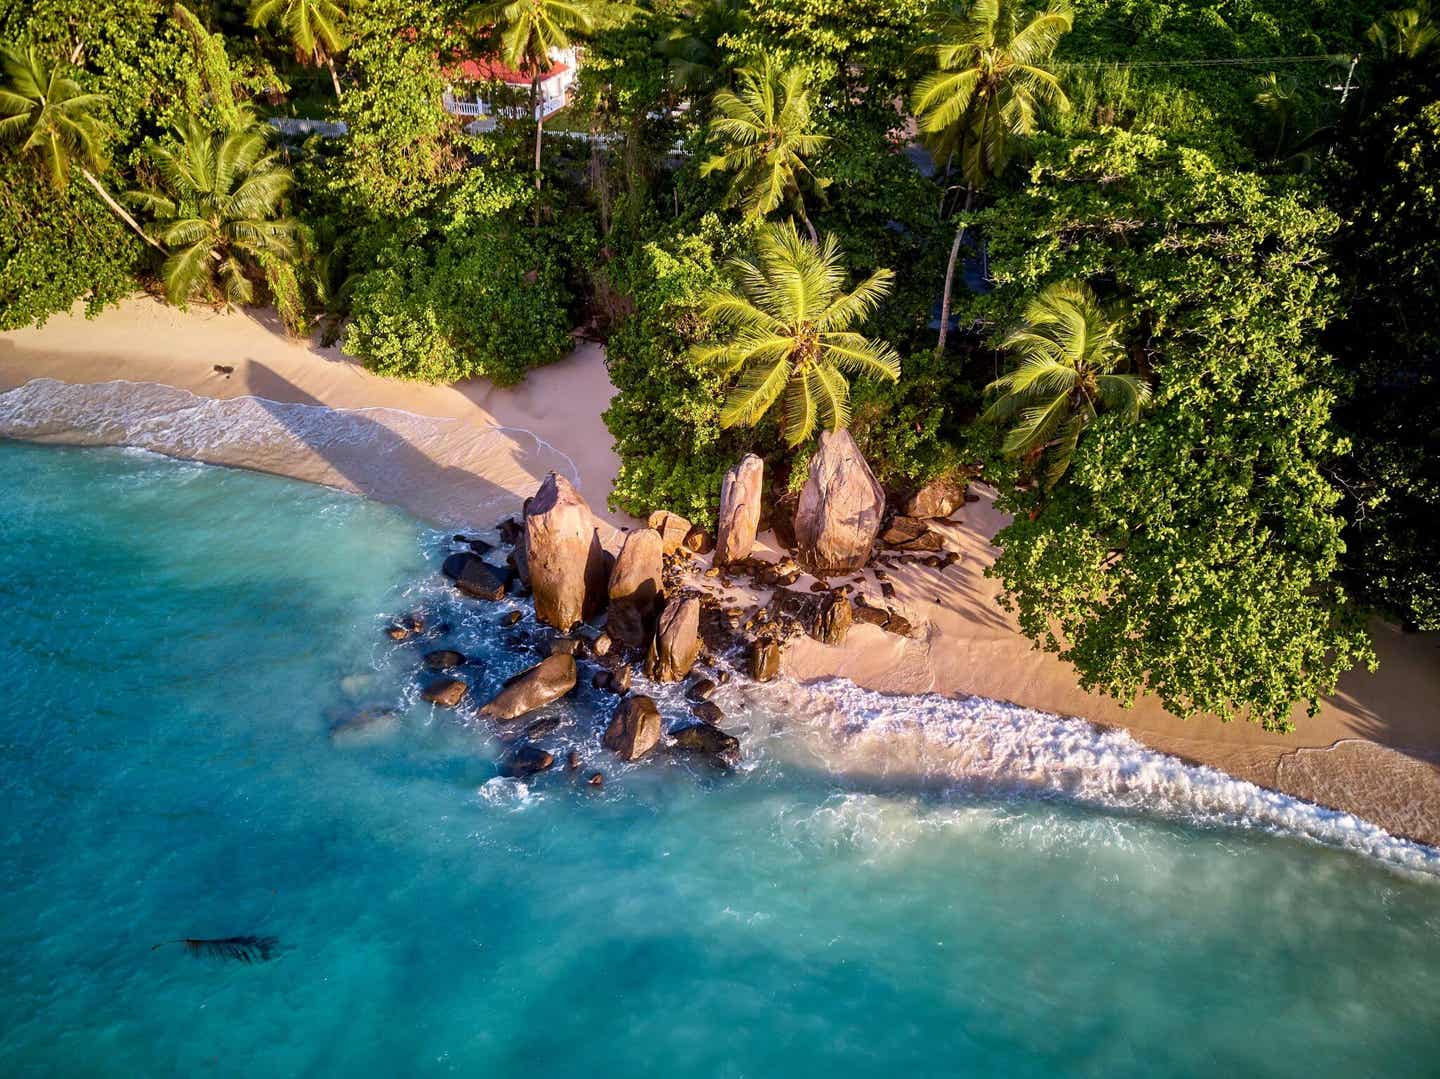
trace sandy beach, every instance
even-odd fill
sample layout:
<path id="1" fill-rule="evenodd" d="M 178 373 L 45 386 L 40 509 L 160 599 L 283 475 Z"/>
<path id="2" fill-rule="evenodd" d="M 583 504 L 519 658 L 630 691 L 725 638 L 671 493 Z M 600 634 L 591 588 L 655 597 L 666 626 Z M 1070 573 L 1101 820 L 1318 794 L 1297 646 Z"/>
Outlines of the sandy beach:
<path id="1" fill-rule="evenodd" d="M 606 509 L 606 498 L 617 464 L 601 415 L 612 393 L 600 346 L 582 343 L 565 361 L 531 373 L 521 386 L 500 390 L 481 380 L 443 387 L 397 382 L 372 375 L 338 351 L 288 339 L 264 313 L 181 312 L 138 296 L 90 321 L 76 312 L 44 326 L 0 335 L 0 436 L 81 444 L 127 444 L 219 464 L 251 468 L 335 486 L 396 504 L 444 527 L 484 526 L 514 512 L 552 468 L 570 476 L 614 538 L 631 521 Z M 1068 666 L 1031 646 L 998 603 L 998 587 L 982 573 L 994 554 L 989 541 L 1005 521 L 984 489 L 943 528 L 960 561 L 943 572 L 912 563 L 889 572 L 897 597 L 917 629 L 912 638 L 898 638 L 872 626 L 857 625 L 841 649 L 798 640 L 786 651 L 786 672 L 802 680 L 839 675 L 881 692 L 982 696 L 1124 728 L 1152 747 L 1275 789 L 1364 817 L 1399 835 L 1440 844 L 1440 637 L 1373 624 L 1379 672 L 1350 672 L 1314 718 L 1297 709 L 1295 734 L 1270 734 L 1253 725 L 1199 718 L 1184 722 L 1147 697 L 1128 709 L 1080 689 Z M 879 585 L 868 572 L 861 591 L 878 598 Z"/>

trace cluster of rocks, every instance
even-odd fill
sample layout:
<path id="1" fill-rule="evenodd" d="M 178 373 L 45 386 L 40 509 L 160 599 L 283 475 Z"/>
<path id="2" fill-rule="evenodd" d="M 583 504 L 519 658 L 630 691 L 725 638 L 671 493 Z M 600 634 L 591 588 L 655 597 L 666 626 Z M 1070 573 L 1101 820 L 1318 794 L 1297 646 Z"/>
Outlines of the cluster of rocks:
<path id="1" fill-rule="evenodd" d="M 631 691 L 637 667 L 655 682 L 686 682 L 693 713 L 670 729 L 667 749 L 702 755 L 730 766 L 740 759 L 740 742 L 719 726 L 725 715 L 708 699 L 723 671 L 704 678 L 694 668 L 710 658 L 700 635 L 700 598 L 667 585 L 666 561 L 713 549 L 711 537 L 676 515 L 659 515 L 654 526 L 628 532 L 617 556 L 602 547 L 597 523 L 585 500 L 567 479 L 552 472 L 524 505 L 522 518 L 501 523 L 499 536 L 509 546 L 504 567 L 494 564 L 492 544 L 456 536 L 469 549 L 448 555 L 441 569 L 460 594 L 491 603 L 510 595 L 532 595 L 536 622 L 552 631 L 546 658 L 507 680 L 496 694 L 478 708 L 478 714 L 506 728 L 571 693 L 582 676 L 581 663 L 592 666 L 589 685 L 619 698 L 602 736 L 602 745 L 626 762 L 642 758 L 667 741 L 656 700 Z M 424 656 L 425 670 L 441 673 L 422 686 L 422 699 L 442 707 L 456 708 L 466 700 L 471 685 L 454 670 L 467 664 L 465 655 L 441 648 Z M 533 741 L 555 731 L 560 721 L 543 717 L 525 726 L 499 766 L 503 774 L 522 778 L 555 767 L 554 754 Z M 523 616 L 511 610 L 500 621 L 512 628 Z M 581 767 L 577 751 L 566 764 Z M 598 772 L 590 778 L 598 786 L 604 777 Z"/>

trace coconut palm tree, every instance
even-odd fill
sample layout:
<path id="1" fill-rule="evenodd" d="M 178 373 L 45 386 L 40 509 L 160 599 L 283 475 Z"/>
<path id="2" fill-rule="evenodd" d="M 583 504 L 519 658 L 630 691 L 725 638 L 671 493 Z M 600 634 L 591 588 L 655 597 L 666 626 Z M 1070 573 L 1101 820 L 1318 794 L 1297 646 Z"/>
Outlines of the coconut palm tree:
<path id="1" fill-rule="evenodd" d="M 316 66 L 323 64 L 328 68 L 337 100 L 342 96 L 333 57 L 347 46 L 340 24 L 346 19 L 344 0 L 251 0 L 249 7 L 250 24 L 257 28 L 277 22 L 291 42 L 298 57 Z"/>
<path id="2" fill-rule="evenodd" d="M 935 32 L 935 42 L 922 50 L 932 56 L 937 68 L 918 81 L 911 102 L 921 132 L 929 142 L 938 162 L 957 156 L 966 191 L 964 207 L 949 256 L 943 288 L 937 356 L 944 353 L 955 269 L 966 226 L 965 218 L 978 190 L 1006 166 L 1018 138 L 1032 134 L 1044 109 L 1068 110 L 1069 102 L 1054 73 L 1044 66 L 1073 20 L 1067 0 L 1051 0 L 1050 6 L 1037 14 L 1024 10 L 1016 0 L 976 0 L 962 11 L 952 11 L 941 18 Z"/>
<path id="3" fill-rule="evenodd" d="M 552 62 L 552 53 L 564 50 L 593 33 L 596 29 L 620 20 L 631 10 L 627 5 L 606 0 L 490 0 L 470 8 L 469 18 L 479 26 L 497 28 L 500 34 L 500 56 L 506 64 L 531 78 L 531 104 L 536 123 L 534 147 L 535 190 L 541 190 L 541 153 L 544 118 L 541 110 L 540 89 L 543 77 Z"/>
<path id="4" fill-rule="evenodd" d="M 989 385 L 986 392 L 1000 395 L 981 418 L 999 424 L 1017 421 L 1005 434 L 1001 452 L 1016 457 L 1039 453 L 1048 458 L 1044 485 L 1051 488 L 1069 467 L 1082 431 L 1103 410 L 1118 413 L 1133 423 L 1152 395 L 1145 378 L 1122 372 L 1128 360 L 1117 320 L 1102 306 L 1088 285 L 1067 280 L 1049 286 L 1026 305 L 1022 324 L 1009 334 L 1001 347 L 1019 359 L 1015 368 Z"/>
<path id="5" fill-rule="evenodd" d="M 151 214 L 153 232 L 168 254 L 160 271 L 167 299 L 180 306 L 193 299 L 224 302 L 228 306 L 254 302 L 256 279 L 265 280 L 287 326 L 299 319 L 294 264 L 301 252 L 298 222 L 284 214 L 284 199 L 293 184 L 292 174 L 268 148 L 265 129 L 253 123 L 244 128 L 215 130 L 189 116 L 177 126 L 178 145 L 155 148 L 151 156 L 160 178 L 160 186 L 130 192 L 126 199 Z"/>
<path id="6" fill-rule="evenodd" d="M 812 244 L 818 244 L 818 237 L 806 213 L 800 184 L 803 177 L 818 191 L 828 186 L 830 180 L 812 175 L 806 160 L 819 151 L 828 138 L 813 131 L 812 117 L 813 99 L 808 74 L 801 68 L 778 69 L 767 57 L 760 68 L 740 71 L 738 92 L 723 88 L 713 96 L 709 130 L 725 148 L 702 163 L 701 175 L 722 171 L 734 173 L 726 203 L 741 206 L 746 215 L 761 220 L 783 202 L 789 202 L 804 224 Z"/>
<path id="7" fill-rule="evenodd" d="M 0 140 L 20 143 L 20 152 L 37 158 L 56 191 L 67 187 L 72 166 L 76 168 L 105 204 L 140 237 L 155 246 L 134 218 L 112 197 L 95 174 L 107 167 L 103 145 L 109 129 L 95 114 L 105 101 L 101 95 L 84 92 L 81 86 L 58 67 L 49 69 L 33 47 L 22 51 L 13 47 L 0 51 L 5 80 L 0 87 Z"/>
<path id="8" fill-rule="evenodd" d="M 722 38 L 740 33 L 745 25 L 745 9 L 741 0 L 706 0 L 687 13 L 689 17 L 659 42 L 659 52 L 668 59 L 673 85 L 680 91 L 701 96 L 708 96 L 721 87 L 729 87 L 732 71 L 729 63 L 729 54 L 721 45 Z"/>
<path id="9" fill-rule="evenodd" d="M 893 273 L 882 268 L 847 293 L 837 242 L 832 234 L 819 243 L 800 237 L 792 220 L 767 227 L 759 237 L 755 260 L 735 260 L 735 283 L 704 297 L 704 315 L 719 326 L 727 338 L 718 344 L 695 347 L 691 357 L 728 375 L 742 373 L 721 411 L 721 426 L 755 425 L 783 395 L 782 430 L 791 447 L 810 437 L 819 422 L 834 431 L 849 421 L 849 386 L 845 373 L 867 374 L 895 381 L 900 371 L 899 357 L 889 345 L 870 340 L 853 330 L 889 292 Z"/>

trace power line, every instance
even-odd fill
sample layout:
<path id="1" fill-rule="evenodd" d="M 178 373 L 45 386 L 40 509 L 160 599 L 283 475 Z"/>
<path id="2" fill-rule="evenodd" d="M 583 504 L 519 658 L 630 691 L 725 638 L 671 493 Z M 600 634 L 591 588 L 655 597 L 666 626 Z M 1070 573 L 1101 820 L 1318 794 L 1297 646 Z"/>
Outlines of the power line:
<path id="1" fill-rule="evenodd" d="M 1054 67 L 1096 67 L 1125 68 L 1154 67 L 1158 68 L 1181 67 L 1203 67 L 1322 63 L 1341 63 L 1359 58 L 1350 54 L 1328 54 L 1324 55 L 1284 56 L 1164 61 L 1054 61 Z"/>

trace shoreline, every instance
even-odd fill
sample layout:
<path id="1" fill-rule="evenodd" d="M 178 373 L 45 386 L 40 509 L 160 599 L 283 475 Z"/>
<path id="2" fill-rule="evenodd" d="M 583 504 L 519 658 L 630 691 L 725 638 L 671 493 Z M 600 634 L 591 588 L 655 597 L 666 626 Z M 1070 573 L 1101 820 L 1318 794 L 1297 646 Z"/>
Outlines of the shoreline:
<path id="1" fill-rule="evenodd" d="M 613 541 L 633 520 L 607 510 L 606 498 L 618 464 L 601 416 L 612 393 L 600 345 L 582 344 L 568 357 L 506 390 L 478 380 L 447 387 L 398 382 L 370 374 L 339 351 L 285 338 L 267 314 L 184 313 L 137 296 L 89 321 L 77 313 L 53 318 L 45 327 L 0 334 L 0 434 L 43 442 L 140 445 L 166 454 L 322 483 L 400 506 L 442 527 L 477 527 L 516 512 L 551 468 L 571 476 Z M 1125 730 L 1145 746 L 1283 793 L 1354 814 L 1404 838 L 1440 846 L 1440 635 L 1405 634 L 1381 622 L 1371 624 L 1382 666 L 1376 674 L 1349 672 L 1315 718 L 1298 711 L 1294 735 L 1270 734 L 1251 724 L 1177 719 L 1149 697 L 1129 709 L 1081 689 L 1066 664 L 1032 647 L 997 604 L 998 587 L 981 572 L 993 554 L 989 539 L 1005 520 L 982 488 L 982 498 L 939 527 L 960 560 L 943 572 L 912 562 L 888 570 L 898 604 L 917 629 L 908 639 L 857 623 L 841 648 L 799 638 L 785 650 L 784 671 L 803 683 L 834 677 L 886 694 L 981 698 Z M 879 583 L 868 569 L 856 591 L 878 598 Z M 758 555 L 777 557 L 773 543 L 762 543 Z"/>

